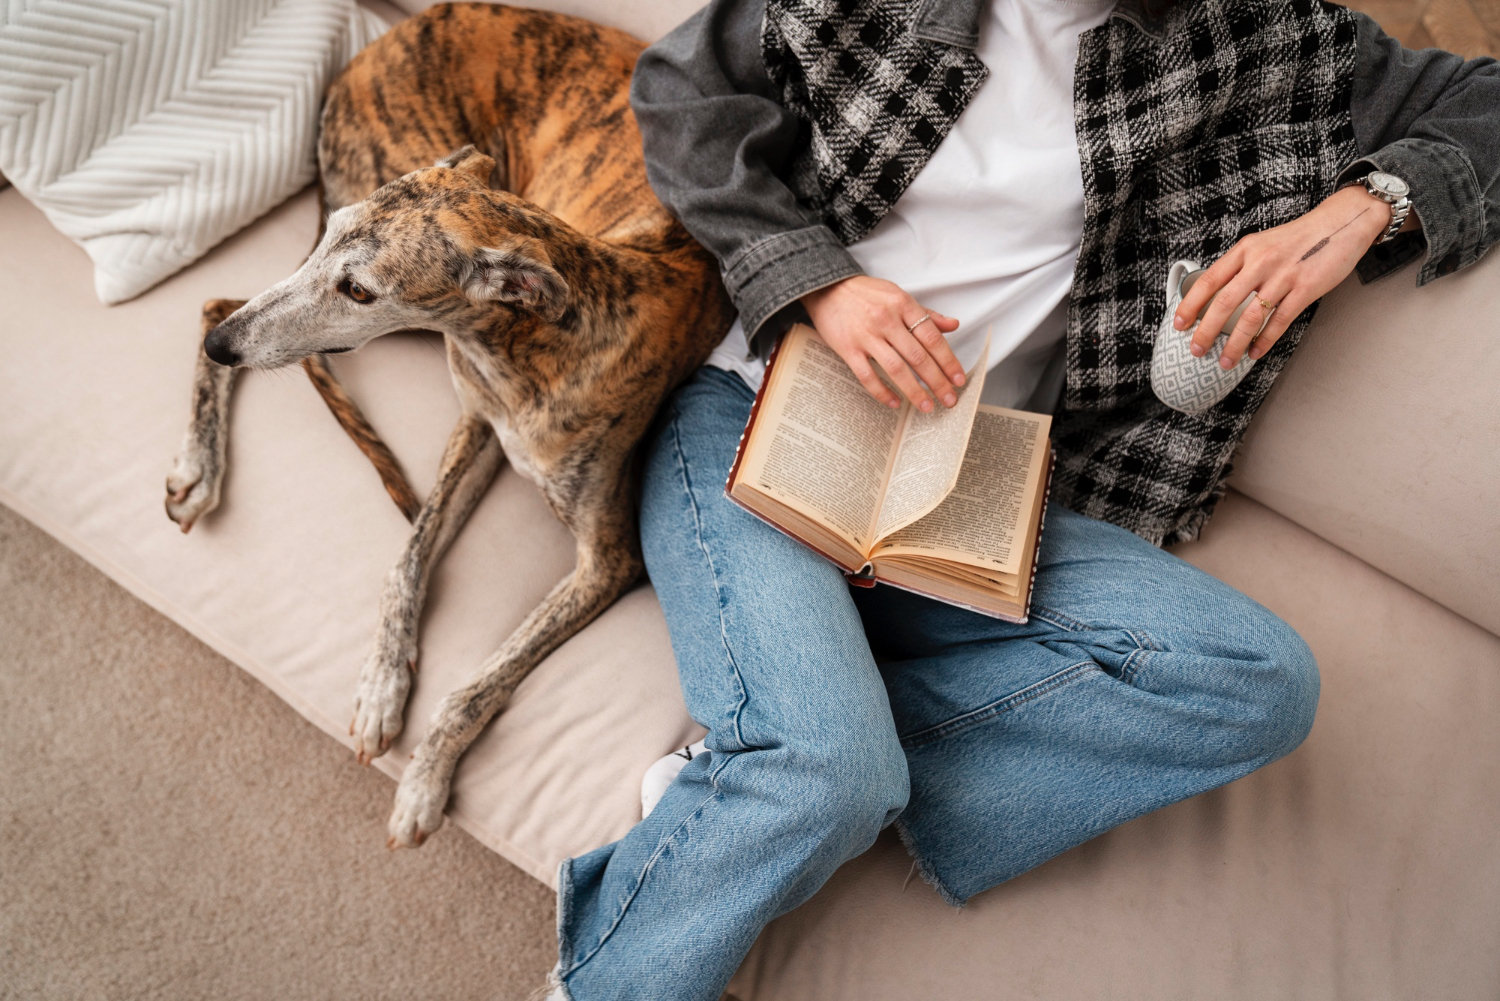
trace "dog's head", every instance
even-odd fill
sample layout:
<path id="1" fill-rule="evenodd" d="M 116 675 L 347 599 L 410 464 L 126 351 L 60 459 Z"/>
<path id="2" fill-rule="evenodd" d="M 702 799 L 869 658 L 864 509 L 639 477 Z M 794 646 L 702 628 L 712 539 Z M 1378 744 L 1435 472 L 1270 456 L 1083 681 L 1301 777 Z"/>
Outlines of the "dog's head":
<path id="1" fill-rule="evenodd" d="M 382 187 L 365 199 L 329 215 L 325 234 L 307 261 L 291 276 L 247 302 L 205 337 L 207 356 L 222 365 L 268 368 L 289 364 L 313 354 L 349 351 L 380 335 L 400 330 L 427 329 L 454 334 L 494 320 L 497 311 L 554 320 L 567 309 L 570 288 L 553 266 L 543 236 L 531 222 L 537 211 L 513 196 L 488 188 L 495 161 L 469 146 L 433 167 L 417 170 Z"/>

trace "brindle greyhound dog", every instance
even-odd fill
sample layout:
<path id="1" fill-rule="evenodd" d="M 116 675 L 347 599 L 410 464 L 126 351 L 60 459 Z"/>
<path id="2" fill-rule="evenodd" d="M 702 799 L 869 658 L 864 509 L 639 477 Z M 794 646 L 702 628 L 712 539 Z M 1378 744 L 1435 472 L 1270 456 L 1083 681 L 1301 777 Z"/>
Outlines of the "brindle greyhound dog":
<path id="1" fill-rule="evenodd" d="M 703 361 L 733 316 L 712 259 L 663 208 L 647 185 L 637 129 L 627 102 L 628 81 L 642 44 L 624 34 L 570 17 L 485 4 L 438 6 L 395 27 L 352 61 L 328 92 L 319 141 L 321 184 L 329 215 L 315 251 L 293 276 L 246 302 L 215 300 L 206 305 L 192 424 L 168 484 L 167 512 L 185 530 L 216 505 L 224 466 L 228 400 L 234 368 L 270 368 L 304 360 L 326 400 L 376 463 L 399 505 L 414 507 L 405 478 L 317 356 L 354 349 L 388 331 L 419 329 L 441 331 L 463 414 L 448 443 L 435 487 L 416 513 L 409 543 L 386 579 L 377 636 L 357 681 L 351 734 L 361 763 L 383 754 L 399 732 L 417 658 L 417 626 L 430 571 L 506 458 L 536 485 L 576 540 L 576 565 L 462 688 L 446 697 L 404 773 L 389 826 L 390 846 L 416 846 L 440 826 L 456 761 L 534 665 L 613 602 L 643 571 L 635 519 L 639 467 L 632 453 L 666 395 Z"/>

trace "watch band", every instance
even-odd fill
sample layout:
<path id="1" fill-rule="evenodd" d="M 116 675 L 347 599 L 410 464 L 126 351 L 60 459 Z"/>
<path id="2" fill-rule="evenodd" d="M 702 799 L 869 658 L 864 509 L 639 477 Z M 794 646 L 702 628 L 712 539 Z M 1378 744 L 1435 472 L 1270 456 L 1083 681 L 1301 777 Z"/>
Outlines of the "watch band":
<path id="1" fill-rule="evenodd" d="M 1374 242 L 1376 246 L 1394 238 L 1402 228 L 1410 212 L 1411 204 L 1408 197 L 1404 196 L 1397 201 L 1390 203 L 1392 215 L 1391 221 L 1389 225 L 1379 238 Z"/>

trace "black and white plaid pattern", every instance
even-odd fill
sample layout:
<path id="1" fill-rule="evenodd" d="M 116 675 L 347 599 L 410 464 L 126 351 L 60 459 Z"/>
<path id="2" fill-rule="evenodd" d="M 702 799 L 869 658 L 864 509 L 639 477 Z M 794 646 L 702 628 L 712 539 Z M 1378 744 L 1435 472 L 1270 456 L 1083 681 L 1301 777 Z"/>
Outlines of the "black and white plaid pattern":
<path id="1" fill-rule="evenodd" d="M 1313 0 L 1200 0 L 1174 9 L 1160 42 L 1118 22 L 1082 38 L 1075 78 L 1075 114 L 1085 187 L 1086 219 L 1072 293 L 1064 406 L 1054 427 L 1058 454 L 1054 495 L 1074 510 L 1122 525 L 1159 544 L 1195 538 L 1224 489 L 1234 449 L 1313 316 L 1308 309 L 1224 400 L 1196 417 L 1169 409 L 1148 388 L 1154 332 L 1165 312 L 1164 279 L 1174 260 L 1213 261 L 1246 234 L 1285 224 L 1312 209 L 1331 192 L 1334 179 L 1358 154 L 1349 110 L 1354 72 L 1355 24 L 1349 10 Z"/>
<path id="2" fill-rule="evenodd" d="M 1246 234 L 1290 222 L 1326 198 L 1339 171 L 1357 157 L 1350 107 L 1356 43 L 1354 17 L 1342 7 L 1313 0 L 1189 0 L 1170 10 L 1160 39 L 1117 17 L 1081 37 L 1075 76 L 1075 118 L 1085 190 L 1085 225 L 1073 286 L 1067 338 L 1067 391 L 1053 427 L 1058 457 L 1052 495 L 1076 511 L 1119 524 L 1158 544 L 1194 539 L 1223 491 L 1234 449 L 1312 317 L 1309 308 L 1225 400 L 1196 417 L 1170 410 L 1148 388 L 1153 336 L 1166 306 L 1162 291 L 1169 266 L 1179 258 L 1210 262 Z M 768 69 L 808 128 L 793 177 L 799 196 L 820 210 L 847 244 L 867 233 L 906 187 L 946 134 L 985 75 L 973 53 L 914 38 L 906 32 L 918 4 L 899 0 L 768 0 L 762 43 Z"/>
<path id="3" fill-rule="evenodd" d="M 767 0 L 761 47 L 770 79 L 782 92 L 784 105 L 799 112 L 804 128 L 801 151 L 794 163 L 791 185 L 799 198 L 819 212 L 845 245 L 866 235 L 900 197 L 942 141 L 989 72 L 972 52 L 912 36 L 909 28 L 919 3 L 913 0 Z"/>

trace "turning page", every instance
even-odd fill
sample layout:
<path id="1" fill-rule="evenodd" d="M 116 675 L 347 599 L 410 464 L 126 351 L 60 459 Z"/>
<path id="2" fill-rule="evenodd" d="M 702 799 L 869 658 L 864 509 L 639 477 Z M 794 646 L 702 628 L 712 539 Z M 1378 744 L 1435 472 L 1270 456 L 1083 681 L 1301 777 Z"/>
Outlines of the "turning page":
<path id="1" fill-rule="evenodd" d="M 874 535 L 877 540 L 908 525 L 934 510 L 954 488 L 959 477 L 987 370 L 989 340 L 987 335 L 979 360 L 966 374 L 965 384 L 954 407 L 936 406 L 931 413 L 923 413 L 907 404 L 908 413 L 898 438 L 896 455 L 889 473 Z"/>
<path id="2" fill-rule="evenodd" d="M 884 540 L 875 555 L 879 557 L 906 555 L 934 557 L 1004 574 L 1019 573 L 1034 505 L 1041 503 L 1041 480 L 1048 448 L 1049 416 L 984 405 L 977 408 L 967 450 L 953 490 L 930 513 Z"/>

